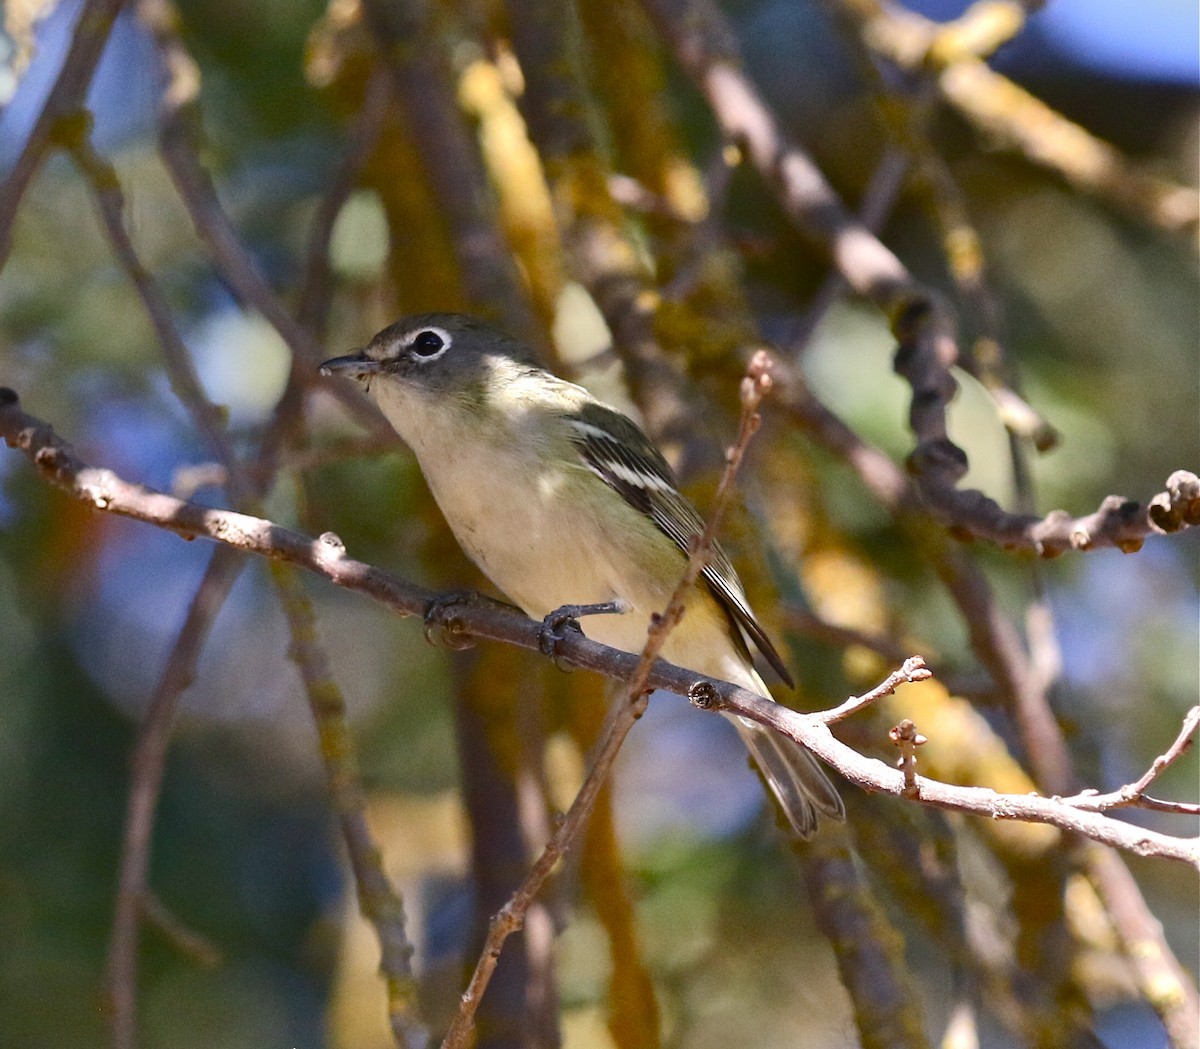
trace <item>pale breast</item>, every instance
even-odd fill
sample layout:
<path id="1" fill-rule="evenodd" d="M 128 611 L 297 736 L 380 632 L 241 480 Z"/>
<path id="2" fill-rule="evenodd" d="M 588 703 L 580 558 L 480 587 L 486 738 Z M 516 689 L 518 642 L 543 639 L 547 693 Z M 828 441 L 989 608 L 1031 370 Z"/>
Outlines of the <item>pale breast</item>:
<path id="1" fill-rule="evenodd" d="M 620 600 L 630 609 L 626 614 L 588 617 L 582 625 L 588 637 L 627 651 L 639 652 L 645 642 L 650 616 L 664 608 L 684 569 L 684 556 L 647 516 L 634 508 L 583 464 L 547 451 L 542 428 L 517 424 L 520 413 L 512 409 L 486 436 L 473 427 L 479 420 L 454 416 L 445 404 L 433 405 L 410 392 L 383 386 L 372 391 L 386 416 L 415 453 L 432 492 L 461 547 L 501 592 L 535 619 L 567 604 L 589 604 Z M 725 614 L 702 586 L 690 604 L 686 627 L 672 634 L 663 655 L 675 663 L 734 681 L 749 670 L 729 638 Z"/>
<path id="2" fill-rule="evenodd" d="M 531 616 L 540 617 L 562 604 L 599 602 L 612 599 L 611 580 L 596 555 L 603 546 L 592 515 L 568 495 L 569 473 L 559 468 L 546 469 L 511 454 L 477 450 L 474 456 L 461 455 L 440 463 L 436 471 L 424 470 L 434 496 L 461 546 L 493 583 Z"/>

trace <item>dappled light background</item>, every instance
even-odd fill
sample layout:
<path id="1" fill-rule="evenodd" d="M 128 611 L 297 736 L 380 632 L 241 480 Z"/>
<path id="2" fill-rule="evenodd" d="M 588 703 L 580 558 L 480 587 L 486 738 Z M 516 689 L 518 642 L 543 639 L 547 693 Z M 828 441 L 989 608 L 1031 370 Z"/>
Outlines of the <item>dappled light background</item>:
<path id="1" fill-rule="evenodd" d="M 0 455 L 0 1045 L 26 1049 L 96 1046 L 106 1037 L 101 989 L 133 736 L 210 555 L 210 547 L 81 507 L 46 487 L 16 454 Z M 190 955 L 149 927 L 143 934 L 140 1011 L 143 1044 L 178 1049 L 389 1046 L 376 944 L 357 910 L 285 621 L 264 565 L 247 563 L 221 613 L 178 715 L 149 870 L 156 898 L 217 953 Z M 966 196 L 1023 396 L 1062 433 L 1059 447 L 1031 460 L 1037 511 L 1090 512 L 1110 492 L 1144 500 L 1175 470 L 1200 463 L 1195 236 L 1161 231 L 1054 176 L 943 107 L 929 132 Z M 800 877 L 733 731 L 674 696 L 656 696 L 618 760 L 611 813 L 624 865 L 600 868 L 621 883 L 658 1012 L 663 1046 L 856 1047 L 854 1019 Z M 373 825 L 407 907 L 427 1021 L 442 1029 L 477 949 L 469 828 L 460 794 L 465 682 L 502 681 L 496 702 L 478 711 L 505 767 L 532 767 L 552 806 L 565 810 L 582 777 L 603 689 L 520 654 L 451 653 L 360 597 L 305 579 L 352 722 Z M 1019 749 L 970 651 L 966 627 L 935 577 L 844 463 L 797 435 L 769 406 L 744 474 L 727 544 L 800 683 L 796 705 L 824 708 L 875 683 L 891 666 L 877 652 L 804 631 L 805 616 L 891 639 L 954 674 L 972 723 Z M 212 505 L 229 505 L 206 449 L 171 390 L 154 333 L 96 220 L 88 188 L 65 155 L 52 156 L 27 192 L 0 282 L 0 380 L 96 465 Z M 299 287 L 307 232 L 364 92 L 364 45 L 336 36 L 354 3 L 184 1 L 179 26 L 200 67 L 206 165 L 246 247 L 287 302 Z M 1140 553 L 1069 554 L 1039 566 L 1062 660 L 1053 700 L 1084 782 L 1107 791 L 1135 779 L 1169 743 L 1200 687 L 1200 536 L 1151 538 Z M 250 448 L 288 380 L 289 350 L 267 320 L 240 305 L 209 261 L 156 153 L 156 59 L 146 31 L 129 10 L 119 16 L 89 99 L 98 147 L 115 163 L 142 261 L 164 288 L 207 395 L 223 406 L 237 446 Z M 1053 0 L 990 63 L 1159 177 L 1195 182 L 1200 108 L 1194 3 Z M 396 443 L 322 461 L 319 452 L 362 433 L 343 406 L 320 390 L 307 403 L 311 440 L 264 499 L 263 515 L 313 535 L 332 529 L 356 557 L 433 588 L 484 585 L 450 542 L 413 461 Z M 750 75 L 849 202 L 859 200 L 887 144 L 858 55 L 827 5 L 810 0 L 729 0 Z M 403 310 L 462 306 L 440 226 L 399 228 L 413 197 L 414 141 L 390 127 L 338 219 L 329 249 L 335 284 L 324 343 L 330 355 L 349 351 Z M 795 232 L 746 164 L 731 171 L 719 218 L 737 252 L 699 252 L 695 273 L 655 275 L 704 283 L 711 267 L 735 266 L 760 333 L 782 347 L 794 338 L 829 267 L 823 254 Z M 878 310 L 844 294 L 822 316 L 797 362 L 813 391 L 866 439 L 900 462 L 911 450 L 908 386 L 891 371 L 895 342 Z M 554 969 L 562 1043 L 572 1049 L 615 1047 L 609 996 L 621 955 L 583 853 L 568 858 L 545 903 L 559 935 Z M 80 3 L 63 0 L 30 28 L 9 4 L 0 89 L 0 165 L 12 167 L 60 64 Z M 490 164 L 520 190 L 503 137 L 524 132 L 485 114 L 513 56 L 488 54 L 476 43 L 491 4 L 433 4 L 463 105 L 475 113 Z M 577 283 L 534 307 L 559 364 L 613 403 L 635 410 L 599 312 Z M 1097 1033 L 1111 1049 L 1151 1049 L 1164 1035 L 1099 922 L 1076 931 Z M 669 447 L 702 507 L 715 479 L 713 451 L 733 437 L 740 366 L 700 357 L 687 398 L 703 450 Z M 1010 508 L 1017 497 L 1007 435 L 986 389 L 964 372 L 949 429 L 972 463 L 966 480 Z M 883 904 L 906 937 L 905 962 L 923 993 L 928 1035 L 940 1039 L 954 1001 L 954 966 L 901 892 Z M 1195 976 L 1197 884 L 1181 863 L 1130 861 L 1171 945 Z M 953 294 L 942 247 L 920 191 L 902 193 L 882 236 L 920 279 Z M 697 172 L 710 170 L 723 145 L 699 97 L 670 63 L 660 101 Z M 912 687 L 846 729 L 861 750 L 891 760 L 886 727 L 910 715 L 938 747 L 939 723 L 921 718 L 936 685 Z M 985 828 L 962 833 L 960 863 L 974 878 L 968 914 L 983 924 L 1007 922 Z M 1032 589 L 1029 560 L 974 544 L 1006 613 L 1019 618 Z M 844 787 L 851 820 L 901 828 L 925 814 Z M 1194 799 L 1199 766 L 1191 753 L 1155 785 L 1161 796 Z M 647 256 L 681 233 L 652 211 L 635 220 Z M 985 1048 L 1025 1044 L 987 1013 L 979 1020 Z M 935 19 L 956 18 L 966 4 L 915 0 L 907 6 Z M 1140 811 L 1129 818 L 1178 833 L 1180 818 Z M 1075 921 L 1086 925 L 1094 900 L 1081 885 Z M 502 202 L 536 217 L 540 196 Z M 320 67 L 330 48 L 344 48 L 342 69 Z M 703 306 L 714 326 L 725 319 L 717 296 Z M 887 880 L 883 844 L 870 869 Z"/>

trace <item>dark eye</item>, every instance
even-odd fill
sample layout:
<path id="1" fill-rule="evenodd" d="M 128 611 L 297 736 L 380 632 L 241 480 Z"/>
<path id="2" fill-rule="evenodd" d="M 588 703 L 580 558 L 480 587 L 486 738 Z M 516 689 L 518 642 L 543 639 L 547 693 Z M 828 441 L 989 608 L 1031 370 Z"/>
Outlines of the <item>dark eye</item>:
<path id="1" fill-rule="evenodd" d="M 439 353 L 445 347 L 445 340 L 437 332 L 430 330 L 424 330 L 417 335 L 411 344 L 413 352 L 420 357 L 430 357 Z"/>

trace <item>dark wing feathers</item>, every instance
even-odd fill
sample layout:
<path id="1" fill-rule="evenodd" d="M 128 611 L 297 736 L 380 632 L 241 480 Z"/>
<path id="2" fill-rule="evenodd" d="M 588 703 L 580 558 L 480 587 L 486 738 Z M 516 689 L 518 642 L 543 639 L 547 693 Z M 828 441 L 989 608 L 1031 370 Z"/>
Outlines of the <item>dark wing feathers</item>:
<path id="1" fill-rule="evenodd" d="M 572 427 L 574 441 L 585 464 L 636 509 L 645 514 L 687 555 L 692 539 L 703 532 L 704 520 L 678 491 L 673 472 L 661 454 L 635 424 L 621 413 L 596 403 L 589 403 L 567 418 Z M 752 642 L 788 686 L 795 686 L 786 665 L 752 612 L 736 572 L 720 545 L 714 542 L 712 555 L 702 574 L 714 596 L 746 640 Z"/>

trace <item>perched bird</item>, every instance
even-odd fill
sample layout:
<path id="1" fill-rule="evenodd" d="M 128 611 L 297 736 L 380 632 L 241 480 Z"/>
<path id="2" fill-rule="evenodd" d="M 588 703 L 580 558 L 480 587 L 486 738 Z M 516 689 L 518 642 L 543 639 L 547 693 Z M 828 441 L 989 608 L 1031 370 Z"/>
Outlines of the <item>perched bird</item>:
<path id="1" fill-rule="evenodd" d="M 484 322 L 464 315 L 433 313 L 404 318 L 377 334 L 363 351 L 323 362 L 320 373 L 357 379 L 415 455 L 428 485 L 459 543 L 491 581 L 530 616 L 541 620 L 564 605 L 605 606 L 615 614 L 588 615 L 584 631 L 591 639 L 633 653 L 643 649 L 650 615 L 664 608 L 684 570 L 689 542 L 703 531 L 703 519 L 680 493 L 668 463 L 635 423 L 582 388 L 537 367 L 520 343 Z M 750 609 L 741 583 L 723 550 L 717 546 L 661 654 L 682 667 L 735 683 L 769 698 L 768 690 L 753 665 L 749 645 L 753 644 L 787 683 L 792 683 L 785 665 Z M 807 840 L 816 832 L 819 818 L 844 819 L 842 800 L 811 755 L 796 743 L 752 721 L 730 717 L 798 836 Z"/>

